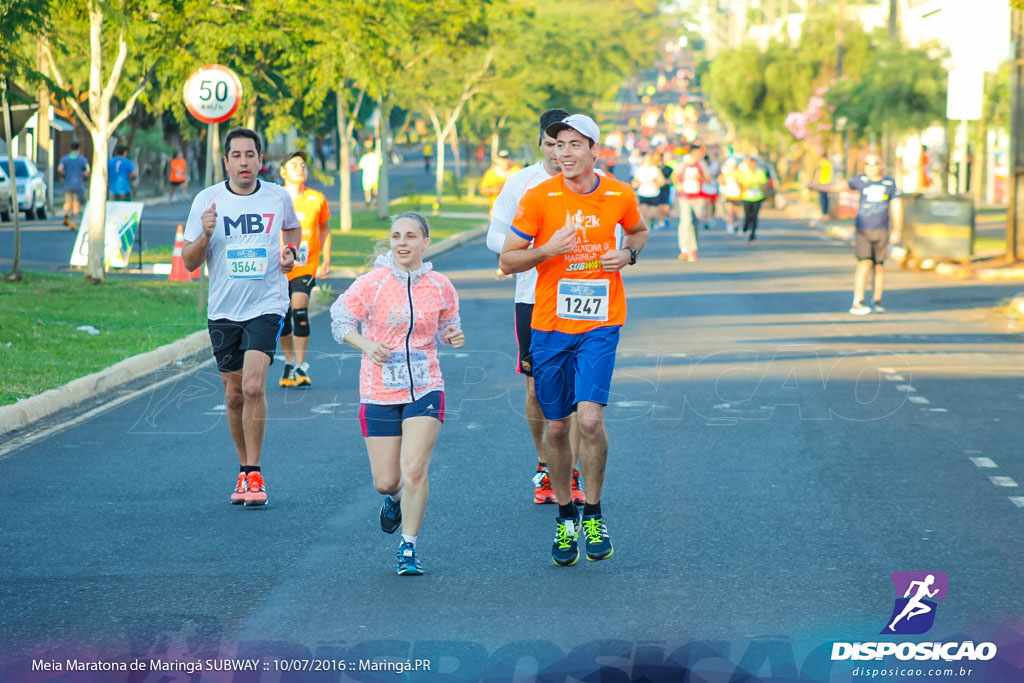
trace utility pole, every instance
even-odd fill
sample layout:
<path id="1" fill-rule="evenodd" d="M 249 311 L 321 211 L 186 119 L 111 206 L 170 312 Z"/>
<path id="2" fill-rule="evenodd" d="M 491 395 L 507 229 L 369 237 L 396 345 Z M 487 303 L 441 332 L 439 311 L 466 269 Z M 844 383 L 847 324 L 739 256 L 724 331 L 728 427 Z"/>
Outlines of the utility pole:
<path id="1" fill-rule="evenodd" d="M 1006 253 L 1015 260 L 1024 257 L 1024 98 L 1024 37 L 1024 9 L 1011 9 L 1012 64 L 1011 71 L 1010 98 L 1011 108 L 1010 119 L 1009 198 L 1007 221 Z"/>

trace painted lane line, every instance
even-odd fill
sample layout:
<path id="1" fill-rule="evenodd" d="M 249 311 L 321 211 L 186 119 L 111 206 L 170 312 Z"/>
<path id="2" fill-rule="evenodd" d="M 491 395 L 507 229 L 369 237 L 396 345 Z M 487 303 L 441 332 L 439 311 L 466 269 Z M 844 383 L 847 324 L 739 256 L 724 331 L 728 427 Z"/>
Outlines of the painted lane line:
<path id="1" fill-rule="evenodd" d="M 916 392 L 916 389 L 911 385 L 898 385 L 896 388 L 898 391 L 910 393 L 912 392 Z"/>
<path id="2" fill-rule="evenodd" d="M 889 381 L 905 381 L 905 379 L 902 375 L 894 374 L 892 375 L 886 375 L 886 379 Z"/>
<path id="3" fill-rule="evenodd" d="M 971 457 L 970 459 L 977 467 L 982 468 L 998 468 L 997 464 L 990 458 L 986 457 Z"/>
<path id="4" fill-rule="evenodd" d="M 929 411 L 932 412 L 944 413 L 948 412 L 947 409 L 941 408 L 930 408 Z"/>
<path id="5" fill-rule="evenodd" d="M 994 485 L 1002 487 L 1017 487 L 1018 485 L 1012 478 L 1005 476 L 989 476 L 990 479 Z"/>
<path id="6" fill-rule="evenodd" d="M 929 404 L 930 402 L 928 399 L 922 396 L 913 395 L 909 395 L 908 398 L 911 402 L 918 404 Z"/>
<path id="7" fill-rule="evenodd" d="M 1024 497 L 1018 496 L 1011 496 L 1009 498 L 1012 503 L 1019 508 L 1024 508 Z"/>
<path id="8" fill-rule="evenodd" d="M 878 368 L 879 372 L 886 374 L 892 374 L 896 372 L 894 368 L 889 368 L 885 367 L 887 368 Z"/>

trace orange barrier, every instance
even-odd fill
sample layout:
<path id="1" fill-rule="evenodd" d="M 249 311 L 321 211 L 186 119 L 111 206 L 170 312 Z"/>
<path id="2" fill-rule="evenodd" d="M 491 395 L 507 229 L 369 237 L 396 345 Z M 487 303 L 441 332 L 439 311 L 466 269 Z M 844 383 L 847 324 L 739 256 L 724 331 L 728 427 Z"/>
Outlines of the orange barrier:
<path id="1" fill-rule="evenodd" d="M 200 267 L 191 272 L 187 270 L 184 264 L 182 256 L 183 243 L 184 243 L 183 235 L 184 227 L 180 223 L 177 227 L 172 260 L 172 266 L 171 271 L 168 277 L 169 281 L 189 282 L 194 278 L 198 278 L 200 274 Z"/>

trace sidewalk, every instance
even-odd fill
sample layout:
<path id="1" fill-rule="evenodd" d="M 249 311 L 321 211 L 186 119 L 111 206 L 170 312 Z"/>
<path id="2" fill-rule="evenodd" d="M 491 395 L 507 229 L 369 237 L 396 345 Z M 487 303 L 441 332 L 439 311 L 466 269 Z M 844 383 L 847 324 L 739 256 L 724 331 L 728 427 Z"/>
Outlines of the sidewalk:
<path id="1" fill-rule="evenodd" d="M 916 270 L 931 271 L 941 276 L 957 279 L 972 279 L 994 281 L 1024 281 L 1024 262 L 1011 260 L 1004 255 L 985 257 L 975 256 L 975 260 L 968 264 L 944 262 L 926 258 L 918 264 Z M 787 218 L 807 220 L 810 226 L 821 230 L 835 239 L 849 243 L 853 241 L 855 230 L 853 220 L 821 220 L 818 206 L 799 202 L 799 192 L 792 191 L 784 193 L 787 204 L 781 211 Z M 990 231 L 1006 224 L 993 210 L 997 207 L 982 207 L 976 218 L 976 231 L 985 226 Z M 907 254 L 902 246 L 894 245 L 892 251 L 893 258 L 902 262 Z"/>

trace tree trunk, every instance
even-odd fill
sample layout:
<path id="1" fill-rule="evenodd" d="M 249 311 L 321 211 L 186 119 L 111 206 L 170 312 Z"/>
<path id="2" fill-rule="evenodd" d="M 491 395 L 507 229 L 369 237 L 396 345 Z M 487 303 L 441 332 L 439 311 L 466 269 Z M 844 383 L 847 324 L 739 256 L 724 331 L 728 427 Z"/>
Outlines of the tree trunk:
<path id="1" fill-rule="evenodd" d="M 47 206 L 52 212 L 53 206 L 53 189 L 54 181 L 52 163 L 52 140 L 49 116 L 50 94 L 45 84 L 40 85 L 37 91 L 38 108 L 37 112 L 36 159 L 36 165 L 46 178 L 47 184 Z M 37 44 L 37 67 L 41 73 L 46 73 L 45 60 L 43 52 L 45 37 L 40 37 Z"/>
<path id="2" fill-rule="evenodd" d="M 108 136 L 106 132 L 92 131 L 93 153 L 89 183 L 89 195 L 88 266 L 86 277 L 88 283 L 100 284 L 105 280 L 105 228 L 106 192 L 108 185 L 107 169 L 108 153 Z"/>
<path id="3" fill-rule="evenodd" d="M 988 151 L 987 146 L 987 127 L 984 116 L 978 122 L 974 149 L 971 178 L 970 183 L 976 208 L 984 203 L 986 198 L 986 172 Z"/>
<path id="4" fill-rule="evenodd" d="M 4 277 L 5 281 L 19 281 L 23 278 L 20 269 L 20 213 L 18 209 L 14 155 L 9 152 L 12 148 L 11 121 L 8 103 L 6 95 L 7 89 L 7 79 L 5 74 L 0 80 L 0 89 L 2 89 L 2 111 L 5 140 L 8 152 L 8 166 L 6 170 L 9 179 L 10 193 L 13 198 L 13 219 L 15 228 L 14 239 L 14 247 L 12 271 Z"/>
<path id="5" fill-rule="evenodd" d="M 339 139 L 340 213 L 340 226 L 343 233 L 350 232 L 352 228 L 351 185 L 351 127 L 348 120 L 346 109 L 347 105 L 343 93 L 343 84 L 339 83 L 336 89 L 337 108 L 336 125 Z"/>
<path id="6" fill-rule="evenodd" d="M 381 162 L 378 183 L 378 200 L 377 213 L 379 219 L 384 220 L 388 217 L 389 205 L 389 193 L 388 172 L 390 165 L 390 155 L 388 149 L 387 141 L 389 134 L 389 123 L 391 104 L 382 95 L 378 99 L 379 115 L 379 127 L 378 144 Z"/>
<path id="7" fill-rule="evenodd" d="M 460 187 L 463 177 L 461 167 L 461 152 L 458 132 L 457 127 L 457 123 L 453 123 L 449 137 L 449 141 L 453 155 L 453 171 L 456 182 L 455 194 L 460 197 L 461 193 Z"/>
<path id="8" fill-rule="evenodd" d="M 102 30 L 104 18 L 103 10 L 98 3 L 89 2 L 90 24 L 90 43 L 89 128 L 93 143 L 93 159 L 90 185 L 89 249 L 86 282 L 98 284 L 105 282 L 105 210 L 107 182 L 107 166 L 110 113 L 109 101 L 104 101 L 102 82 Z"/>

